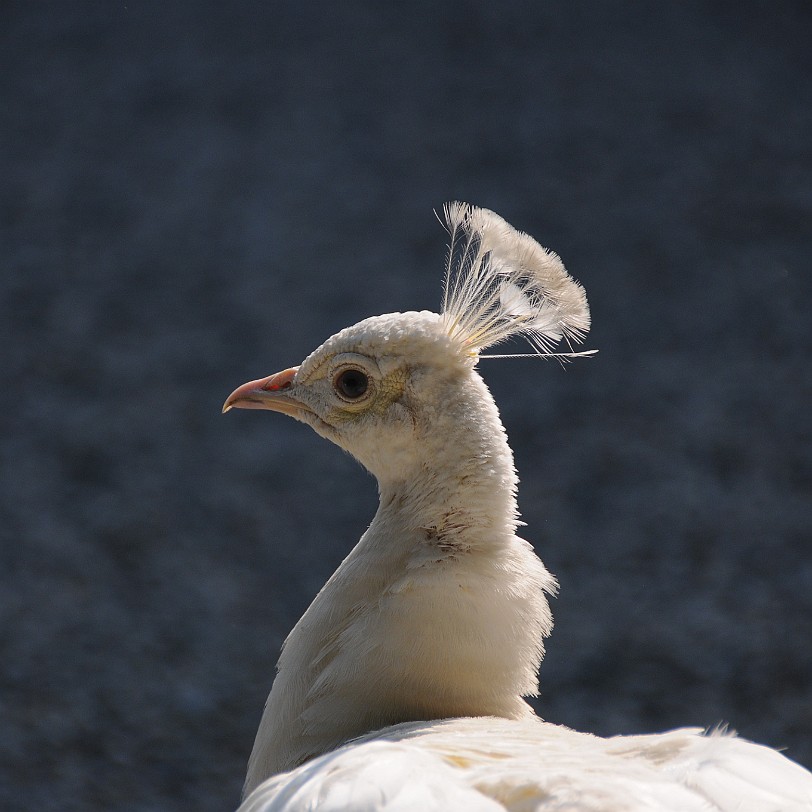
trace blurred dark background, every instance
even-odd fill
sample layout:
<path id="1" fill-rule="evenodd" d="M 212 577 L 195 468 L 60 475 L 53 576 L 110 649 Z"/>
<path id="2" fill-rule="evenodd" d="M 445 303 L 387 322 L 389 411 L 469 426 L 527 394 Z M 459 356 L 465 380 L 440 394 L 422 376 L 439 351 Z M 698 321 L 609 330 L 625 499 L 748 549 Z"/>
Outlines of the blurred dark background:
<path id="1" fill-rule="evenodd" d="M 568 366 L 534 361 L 482 362 L 516 452 L 526 533 L 562 584 L 537 707 L 546 719 L 607 735 L 724 722 L 812 767 L 812 319 L 810 315 L 812 236 L 812 8 L 807 2 L 410 2 L 406 3 L 28 2 L 4 2 L 0 27 L 2 272 L 2 496 L 0 580 L 0 807 L 10 810 L 220 810 L 234 807 L 281 640 L 370 520 L 376 504 L 375 483 L 347 457 L 301 425 L 272 414 L 219 412 L 225 396 L 241 382 L 293 365 L 334 331 L 376 312 L 438 307 L 446 238 L 432 211 L 453 198 L 487 206 L 561 254 L 590 297 L 598 357 Z"/>

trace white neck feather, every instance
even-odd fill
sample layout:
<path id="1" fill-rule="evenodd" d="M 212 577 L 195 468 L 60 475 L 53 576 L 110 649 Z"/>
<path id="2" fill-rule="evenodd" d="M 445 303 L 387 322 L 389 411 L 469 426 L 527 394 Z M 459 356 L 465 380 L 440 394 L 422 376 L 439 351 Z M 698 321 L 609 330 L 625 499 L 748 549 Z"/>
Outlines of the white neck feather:
<path id="1" fill-rule="evenodd" d="M 414 428 L 417 435 L 410 448 L 364 461 L 379 480 L 380 506 L 367 532 L 325 585 L 287 639 L 249 763 L 246 793 L 270 775 L 293 767 L 360 734 L 402 721 L 489 715 L 516 718 L 532 713 L 521 697 L 536 693 L 538 667 L 543 654 L 542 640 L 553 624 L 544 591 L 552 591 L 556 584 L 527 543 L 515 536 L 517 517 L 513 460 L 494 402 L 478 374 L 469 371 L 463 386 L 449 387 L 454 396 Z"/>

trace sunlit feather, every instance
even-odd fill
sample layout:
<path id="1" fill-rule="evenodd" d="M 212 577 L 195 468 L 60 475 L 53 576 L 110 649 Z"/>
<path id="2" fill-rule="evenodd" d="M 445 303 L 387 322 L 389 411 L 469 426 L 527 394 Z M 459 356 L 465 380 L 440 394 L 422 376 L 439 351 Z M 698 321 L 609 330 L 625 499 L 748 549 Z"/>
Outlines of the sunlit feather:
<path id="1" fill-rule="evenodd" d="M 537 243 L 532 237 L 515 229 L 494 212 L 457 202 L 444 206 L 445 221 L 450 237 L 450 242 L 444 289 L 442 314 L 449 334 L 460 342 L 469 354 L 478 356 L 483 349 L 516 336 L 525 337 L 535 354 L 549 354 L 560 341 L 577 342 L 582 340 L 590 326 L 589 310 L 584 290 L 567 272 L 560 258 Z"/>

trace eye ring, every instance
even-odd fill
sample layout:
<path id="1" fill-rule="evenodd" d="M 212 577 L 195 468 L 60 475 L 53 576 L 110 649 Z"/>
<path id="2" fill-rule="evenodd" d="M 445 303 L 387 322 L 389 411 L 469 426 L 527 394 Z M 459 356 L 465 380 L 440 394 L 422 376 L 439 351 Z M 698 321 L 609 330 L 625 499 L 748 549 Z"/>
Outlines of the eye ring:
<path id="1" fill-rule="evenodd" d="M 362 370 L 355 367 L 349 367 L 341 370 L 333 377 L 333 387 L 337 394 L 344 400 L 351 402 L 356 402 L 362 399 L 368 392 L 370 388 L 370 383 L 368 375 Z"/>

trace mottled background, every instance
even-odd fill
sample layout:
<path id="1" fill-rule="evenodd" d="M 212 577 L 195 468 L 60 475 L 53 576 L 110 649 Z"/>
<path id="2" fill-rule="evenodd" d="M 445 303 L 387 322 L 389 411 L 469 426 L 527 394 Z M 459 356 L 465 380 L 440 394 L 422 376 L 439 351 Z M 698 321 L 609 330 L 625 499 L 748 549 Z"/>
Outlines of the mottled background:
<path id="1" fill-rule="evenodd" d="M 590 294 L 598 356 L 567 367 L 535 361 L 482 362 L 516 451 L 526 532 L 562 583 L 538 707 L 547 719 L 606 734 L 725 722 L 812 767 L 812 336 L 810 260 L 812 253 L 812 10 L 807 2 L 360 2 L 10 2 L 0 10 L 0 205 L 2 213 L 2 494 L 0 582 L 0 807 L 10 810 L 224 810 L 234 805 L 281 640 L 366 525 L 376 505 L 374 482 L 347 457 L 301 425 L 269 413 L 219 413 L 224 397 L 240 382 L 295 364 L 332 332 L 372 313 L 438 307 L 446 237 L 431 211 L 453 198 L 488 206 L 560 253 Z"/>

